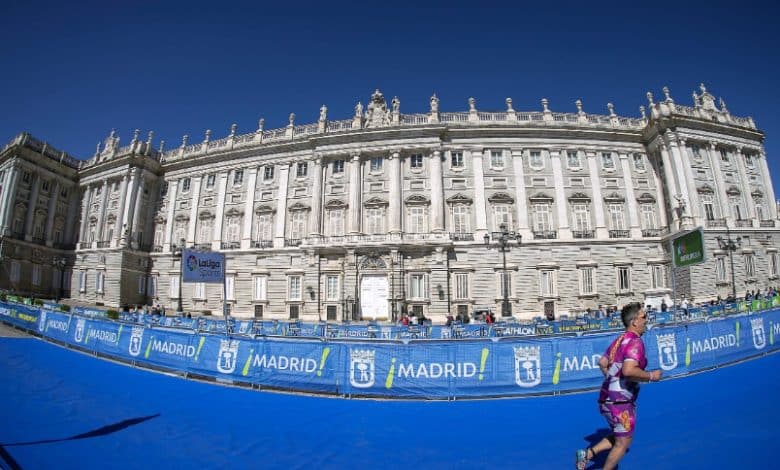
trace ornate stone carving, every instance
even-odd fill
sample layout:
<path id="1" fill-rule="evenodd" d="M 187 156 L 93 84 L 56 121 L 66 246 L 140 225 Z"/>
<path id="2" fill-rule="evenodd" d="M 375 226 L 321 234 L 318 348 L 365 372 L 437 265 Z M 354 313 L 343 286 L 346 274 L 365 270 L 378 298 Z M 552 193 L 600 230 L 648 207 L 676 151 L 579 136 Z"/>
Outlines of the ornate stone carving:
<path id="1" fill-rule="evenodd" d="M 372 128 L 389 126 L 391 122 L 390 112 L 388 111 L 386 102 L 381 92 L 377 89 L 372 95 L 366 113 L 366 122 L 365 126 L 368 128 Z"/>

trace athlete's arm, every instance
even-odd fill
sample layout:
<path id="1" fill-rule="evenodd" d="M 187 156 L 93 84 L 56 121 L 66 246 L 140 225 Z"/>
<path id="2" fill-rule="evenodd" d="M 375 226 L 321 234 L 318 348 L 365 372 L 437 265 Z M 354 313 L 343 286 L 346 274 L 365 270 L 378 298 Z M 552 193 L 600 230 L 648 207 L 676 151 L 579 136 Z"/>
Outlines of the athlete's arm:
<path id="1" fill-rule="evenodd" d="M 650 371 L 646 371 L 640 368 L 635 359 L 627 358 L 623 360 L 622 371 L 622 376 L 630 379 L 636 382 L 648 382 L 660 380 L 661 374 L 661 370 Z"/>
<path id="2" fill-rule="evenodd" d="M 599 360 L 598 365 L 603 375 L 606 376 L 608 372 L 609 363 L 607 358 L 606 356 L 602 356 Z"/>

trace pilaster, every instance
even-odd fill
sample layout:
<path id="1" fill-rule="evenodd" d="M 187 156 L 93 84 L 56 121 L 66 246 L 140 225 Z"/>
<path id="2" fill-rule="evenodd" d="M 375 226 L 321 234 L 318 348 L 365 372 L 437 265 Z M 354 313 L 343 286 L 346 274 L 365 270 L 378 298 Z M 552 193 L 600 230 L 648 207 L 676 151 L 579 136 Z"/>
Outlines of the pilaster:
<path id="1" fill-rule="evenodd" d="M 619 158 L 621 165 L 621 170 L 623 174 L 624 180 L 629 219 L 630 236 L 633 238 L 640 238 L 642 235 L 639 220 L 637 202 L 634 190 L 633 182 L 630 168 L 628 155 L 624 153 L 619 153 Z"/>
<path id="2" fill-rule="evenodd" d="M 444 229 L 444 212 L 443 201 L 444 197 L 443 193 L 442 170 L 441 151 L 435 150 L 431 153 L 430 160 L 431 208 L 431 232 L 442 232 Z"/>
<path id="3" fill-rule="evenodd" d="M 766 154 L 762 151 L 759 156 L 761 174 L 765 192 L 765 198 L 769 207 L 769 217 L 772 221 L 778 219 L 777 208 L 771 175 L 770 175 L 767 162 Z"/>
<path id="4" fill-rule="evenodd" d="M 549 152 L 550 159 L 553 172 L 555 199 L 558 223 L 558 237 L 562 240 L 572 240 L 572 235 L 569 223 L 566 197 L 565 193 L 562 169 L 560 157 L 561 151 L 557 148 Z"/>
<path id="5" fill-rule="evenodd" d="M 245 170 L 248 174 L 248 178 L 245 199 L 243 224 L 241 240 L 241 249 L 245 250 L 251 248 L 252 230 L 254 211 L 254 203 L 258 170 L 257 166 Z"/>
<path id="6" fill-rule="evenodd" d="M 350 164 L 350 191 L 349 195 L 350 199 L 349 210 L 349 234 L 356 234 L 360 233 L 361 208 L 361 189 L 362 183 L 360 171 L 360 155 L 353 155 Z"/>
<path id="7" fill-rule="evenodd" d="M 311 199 L 312 210 L 311 213 L 311 219 L 309 235 L 316 237 L 322 235 L 322 205 L 323 193 L 322 189 L 323 177 L 323 172 L 325 167 L 322 162 L 322 158 L 319 157 L 314 160 L 312 169 L 313 173 L 313 177 Z"/>
<path id="8" fill-rule="evenodd" d="M 401 170 L 400 153 L 394 150 L 388 158 L 389 164 L 389 224 L 389 233 L 401 233 L 401 201 L 402 197 L 401 188 Z"/>
<path id="9" fill-rule="evenodd" d="M 167 194 L 167 202 L 168 206 L 167 209 L 166 226 L 165 230 L 163 252 L 170 252 L 170 246 L 172 242 L 173 230 L 175 223 L 174 219 L 176 200 L 178 185 L 178 180 L 174 180 L 169 183 Z"/>
<path id="10" fill-rule="evenodd" d="M 53 230 L 54 220 L 57 209 L 57 203 L 59 196 L 60 183 L 59 180 L 55 179 L 50 192 L 47 217 L 45 228 L 45 240 L 46 246 L 50 247 L 53 246 Z"/>
<path id="11" fill-rule="evenodd" d="M 752 222 L 756 217 L 754 200 L 752 198 L 749 179 L 748 180 L 744 159 L 744 154 L 741 148 L 737 147 L 735 151 L 735 157 L 740 181 L 740 185 L 744 199 L 747 213 L 744 218 L 752 224 Z"/>
<path id="12" fill-rule="evenodd" d="M 527 239 L 532 239 L 532 233 L 529 227 L 529 223 L 527 203 L 527 195 L 524 172 L 523 150 L 518 148 L 511 151 L 515 187 L 516 203 L 515 203 L 517 222 L 517 230 L 521 236 Z"/>
<path id="13" fill-rule="evenodd" d="M 464 155 L 468 162 L 469 153 L 470 154 L 473 166 L 474 182 L 474 199 L 476 223 L 475 239 L 480 240 L 488 232 L 486 206 L 484 179 L 483 154 L 483 149 L 465 150 Z"/>
<path id="14" fill-rule="evenodd" d="M 279 168 L 279 187 L 277 197 L 277 202 L 276 223 L 274 235 L 274 248 L 280 248 L 284 246 L 287 205 L 287 196 L 289 179 L 290 163 L 282 163 Z"/>
<path id="15" fill-rule="evenodd" d="M 219 173 L 218 192 L 218 196 L 216 209 L 216 213 L 213 230 L 212 246 L 212 250 L 215 251 L 221 250 L 222 232 L 224 216 L 224 204 L 226 196 L 228 173 L 226 172 Z M 195 224 L 195 220 L 190 220 L 190 228 Z"/>
<path id="16" fill-rule="evenodd" d="M 123 235 L 125 221 L 124 217 L 125 207 L 128 203 L 127 201 L 128 197 L 127 193 L 128 185 L 128 176 L 124 174 L 120 186 L 120 197 L 118 213 L 118 218 L 115 232 L 113 238 L 110 240 L 112 248 L 118 246 Z"/>
<path id="17" fill-rule="evenodd" d="M 191 204 L 189 218 L 189 222 L 186 242 L 188 246 L 195 245 L 196 229 L 198 218 L 198 212 L 200 199 L 200 195 L 203 175 L 192 178 L 191 183 Z"/>
<path id="18" fill-rule="evenodd" d="M 714 142 L 710 142 L 707 148 L 711 167 L 713 171 L 716 186 L 714 193 L 716 198 L 715 202 L 718 208 L 718 214 L 724 218 L 728 227 L 734 227 L 732 214 L 728 207 L 729 199 L 726 193 L 726 187 L 724 178 L 717 149 L 717 144 Z"/>
<path id="19" fill-rule="evenodd" d="M 592 189 L 595 220 L 595 237 L 598 239 L 608 238 L 608 234 L 605 219 L 604 202 L 602 194 L 600 176 L 598 168 L 598 163 L 596 157 L 596 152 L 586 152 L 586 156 L 589 170 L 590 181 L 590 185 Z"/>
<path id="20" fill-rule="evenodd" d="M 41 176 L 38 174 L 33 173 L 34 180 L 27 208 L 24 231 L 24 236 L 26 241 L 32 241 L 32 227 L 33 225 L 35 212 L 37 208 L 37 201 L 39 193 Z"/>

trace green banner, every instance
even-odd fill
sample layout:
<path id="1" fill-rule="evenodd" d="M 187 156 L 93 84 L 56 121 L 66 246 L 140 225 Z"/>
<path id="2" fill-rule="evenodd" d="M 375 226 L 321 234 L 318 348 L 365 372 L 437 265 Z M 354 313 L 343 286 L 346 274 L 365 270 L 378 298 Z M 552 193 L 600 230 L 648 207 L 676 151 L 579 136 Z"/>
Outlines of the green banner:
<path id="1" fill-rule="evenodd" d="M 685 267 L 700 263 L 705 261 L 703 234 L 701 228 L 676 237 L 672 242 L 673 258 L 675 267 Z"/>

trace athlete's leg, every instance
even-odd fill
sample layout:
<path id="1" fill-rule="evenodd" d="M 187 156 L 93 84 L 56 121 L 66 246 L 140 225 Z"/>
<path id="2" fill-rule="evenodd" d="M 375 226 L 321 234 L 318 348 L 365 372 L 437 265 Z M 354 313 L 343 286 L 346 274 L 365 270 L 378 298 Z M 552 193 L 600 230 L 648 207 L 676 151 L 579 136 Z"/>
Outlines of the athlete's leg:
<path id="1" fill-rule="evenodd" d="M 614 445 L 611 450 L 604 465 L 604 470 L 611 470 L 615 468 L 620 460 L 624 455 L 629 447 L 632 440 L 632 436 L 616 436 Z"/>

